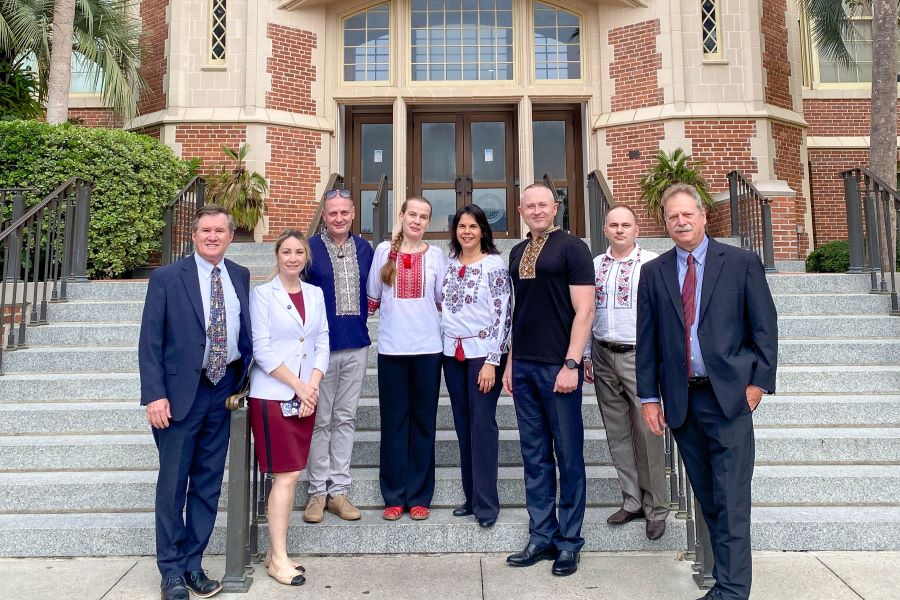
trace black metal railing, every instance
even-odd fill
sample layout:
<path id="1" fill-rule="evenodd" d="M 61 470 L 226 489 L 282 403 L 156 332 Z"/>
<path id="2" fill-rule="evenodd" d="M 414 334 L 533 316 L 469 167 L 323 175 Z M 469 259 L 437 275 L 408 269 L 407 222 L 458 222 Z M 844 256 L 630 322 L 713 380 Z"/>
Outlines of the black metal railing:
<path id="1" fill-rule="evenodd" d="M 588 215 L 590 227 L 590 242 L 592 255 L 596 256 L 606 251 L 608 246 L 608 241 L 606 237 L 604 228 L 606 215 L 613 204 L 612 196 L 607 183 L 602 173 L 597 169 L 588 174 L 587 182 L 588 196 Z"/>
<path id="2" fill-rule="evenodd" d="M 728 173 L 732 230 L 732 235 L 739 236 L 742 248 L 753 251 L 759 255 L 767 272 L 772 272 L 776 271 L 774 259 L 774 241 L 772 223 L 771 204 L 770 200 L 758 191 L 755 187 L 744 175 L 737 171 Z"/>
<path id="3" fill-rule="evenodd" d="M 560 228 L 567 229 L 565 226 L 567 207 L 567 202 L 560 198 L 556 185 L 550 173 L 548 172 L 543 175 L 542 180 L 543 184 L 550 189 L 554 200 L 557 206 L 557 212 L 555 217 L 554 224 Z"/>
<path id="4" fill-rule="evenodd" d="M 892 316 L 900 316 L 896 276 L 898 245 L 900 238 L 900 192 L 867 169 L 853 169 L 840 173 L 844 180 L 845 201 L 847 209 L 848 239 L 850 254 L 850 273 L 870 273 L 871 292 L 890 294 Z"/>
<path id="5" fill-rule="evenodd" d="M 387 239 L 389 235 L 388 226 L 389 228 L 388 187 L 388 176 L 382 173 L 377 191 L 372 203 L 372 246 L 375 247 L 381 242 Z"/>
<path id="6" fill-rule="evenodd" d="M 39 325 L 48 323 L 48 303 L 68 300 L 67 287 L 68 282 L 87 280 L 87 255 L 91 184 L 78 178 L 70 178 L 34 206 L 12 221 L 0 231 L 0 273 L 4 274 L 0 289 L 0 316 L 3 332 L 0 341 L 0 372 L 2 372 L 2 352 L 27 347 L 27 325 Z"/>
<path id="7" fill-rule="evenodd" d="M 336 173 L 332 173 L 329 178 L 325 189 L 316 208 L 313 218 L 308 227 L 307 232 L 307 237 L 310 237 L 320 232 L 323 224 L 322 217 L 324 209 L 324 204 L 327 192 L 333 190 L 340 190 L 345 189 L 345 178 L 340 174 Z"/>
<path id="8" fill-rule="evenodd" d="M 161 265 L 166 265 L 181 259 L 193 252 L 191 221 L 196 211 L 205 204 L 205 180 L 199 176 L 195 176 L 176 194 L 175 198 L 164 207 L 164 225 L 161 254 Z"/>

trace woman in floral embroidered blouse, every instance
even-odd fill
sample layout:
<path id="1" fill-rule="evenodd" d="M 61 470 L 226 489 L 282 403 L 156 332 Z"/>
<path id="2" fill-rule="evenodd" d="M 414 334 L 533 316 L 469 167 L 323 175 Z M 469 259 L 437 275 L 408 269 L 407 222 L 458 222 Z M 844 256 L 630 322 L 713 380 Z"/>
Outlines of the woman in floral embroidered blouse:
<path id="1" fill-rule="evenodd" d="M 511 280 L 505 264 L 494 244 L 490 227 L 484 212 L 478 205 L 467 205 L 458 210 L 451 224 L 450 259 L 443 281 L 442 324 L 445 381 L 449 392 L 460 450 L 462 483 L 466 501 L 452 512 L 456 516 L 474 515 L 481 527 L 493 527 L 499 512 L 499 501 L 497 489 L 499 434 L 496 418 L 496 407 L 502 385 L 498 372 L 502 373 L 505 365 L 511 325 Z"/>
<path id="2" fill-rule="evenodd" d="M 412 520 L 428 519 L 435 483 L 435 442 L 442 348 L 440 322 L 441 283 L 446 267 L 446 259 L 440 249 L 425 242 L 423 236 L 430 222 L 431 206 L 425 198 L 408 198 L 402 205 L 400 213 L 400 230 L 391 242 L 383 242 L 376 248 L 367 283 L 370 315 L 380 308 L 378 340 L 378 380 L 381 427 L 379 478 L 385 505 L 383 517 L 388 520 L 398 520 L 407 506 Z"/>

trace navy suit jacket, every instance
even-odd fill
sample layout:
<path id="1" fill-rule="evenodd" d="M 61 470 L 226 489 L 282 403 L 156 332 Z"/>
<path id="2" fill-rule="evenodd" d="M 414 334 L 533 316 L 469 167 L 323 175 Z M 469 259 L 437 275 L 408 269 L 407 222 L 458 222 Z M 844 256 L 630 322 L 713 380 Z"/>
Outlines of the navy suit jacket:
<path id="1" fill-rule="evenodd" d="M 770 393 L 775 391 L 777 356 L 777 314 L 760 259 L 755 253 L 709 240 L 703 276 L 698 331 L 700 348 L 715 395 L 726 417 L 730 420 L 739 415 L 746 405 L 745 388 L 751 383 Z M 642 266 L 638 292 L 636 376 L 638 397 L 662 397 L 667 421 L 671 428 L 684 424 L 688 407 L 688 393 L 684 335 L 685 330 L 677 266 L 676 250 L 674 248 Z"/>
<path id="2" fill-rule="evenodd" d="M 197 392 L 207 338 L 204 312 L 195 257 L 191 255 L 179 261 L 153 271 L 150 278 L 143 312 L 139 343 L 139 365 L 141 385 L 141 406 L 164 397 L 169 400 L 173 420 L 181 420 L 189 413 Z M 239 301 L 241 322 L 238 348 L 243 361 L 243 374 L 252 356 L 252 344 L 250 332 L 249 293 L 250 277 L 249 270 L 225 258 L 224 262 Z"/>

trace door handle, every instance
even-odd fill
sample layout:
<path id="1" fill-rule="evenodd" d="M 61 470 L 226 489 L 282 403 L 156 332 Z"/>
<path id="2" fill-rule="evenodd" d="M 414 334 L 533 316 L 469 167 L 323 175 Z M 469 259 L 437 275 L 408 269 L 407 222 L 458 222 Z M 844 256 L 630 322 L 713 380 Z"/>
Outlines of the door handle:
<path id="1" fill-rule="evenodd" d="M 471 200 L 472 193 L 474 188 L 474 184 L 473 179 L 471 176 L 466 176 L 466 192 Z"/>

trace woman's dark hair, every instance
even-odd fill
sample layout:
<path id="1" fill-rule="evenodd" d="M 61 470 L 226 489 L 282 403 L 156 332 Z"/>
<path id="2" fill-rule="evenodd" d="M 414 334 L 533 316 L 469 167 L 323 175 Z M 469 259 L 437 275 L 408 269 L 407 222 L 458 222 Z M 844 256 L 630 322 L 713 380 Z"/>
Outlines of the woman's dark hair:
<path id="1" fill-rule="evenodd" d="M 453 217 L 450 229 L 450 256 L 453 258 L 459 257 L 462 252 L 462 248 L 457 236 L 457 228 L 462 216 L 465 214 L 472 216 L 482 233 L 482 237 L 480 241 L 481 251 L 486 254 L 499 254 L 499 250 L 496 247 L 493 240 L 492 230 L 484 212 L 476 203 L 459 208 Z"/>

